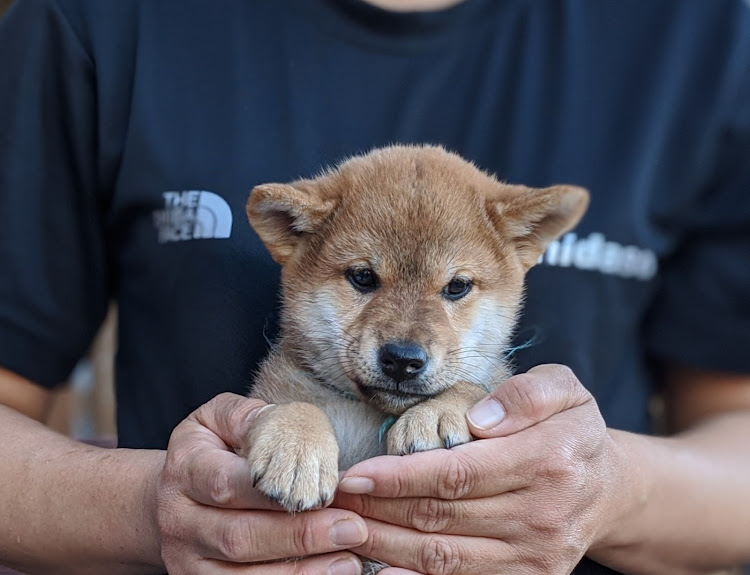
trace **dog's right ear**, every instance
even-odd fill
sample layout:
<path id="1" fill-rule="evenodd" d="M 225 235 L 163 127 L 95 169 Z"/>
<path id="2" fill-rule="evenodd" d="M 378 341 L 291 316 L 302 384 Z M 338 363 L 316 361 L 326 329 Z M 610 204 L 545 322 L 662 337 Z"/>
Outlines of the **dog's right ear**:
<path id="1" fill-rule="evenodd" d="M 334 209 L 334 202 L 321 196 L 315 182 L 311 180 L 302 180 L 289 184 L 265 184 L 255 187 L 252 191 L 246 207 L 247 214 L 251 225 L 269 250 L 274 260 L 283 265 L 291 258 L 305 235 L 315 233 Z"/>

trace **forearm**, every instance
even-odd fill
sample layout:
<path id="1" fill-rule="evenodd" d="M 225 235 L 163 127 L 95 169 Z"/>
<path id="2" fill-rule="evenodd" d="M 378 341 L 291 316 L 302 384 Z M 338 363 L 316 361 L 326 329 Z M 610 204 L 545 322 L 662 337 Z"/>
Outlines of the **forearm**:
<path id="1" fill-rule="evenodd" d="M 157 474 L 163 465 L 164 452 L 155 451 L 96 448 L 76 442 L 58 434 L 7 407 L 0 405 L 0 506 L 0 563 L 31 573 L 63 572 L 80 574 L 163 573 L 153 510 Z"/>
<path id="2" fill-rule="evenodd" d="M 602 563 L 628 574 L 639 575 L 697 574 L 750 562 L 750 416 L 750 411 L 722 415 L 674 438 L 654 438 L 613 431 L 612 436 L 619 448 L 624 473 L 633 487 L 627 513 L 613 521 L 590 549 L 589 556 Z"/>

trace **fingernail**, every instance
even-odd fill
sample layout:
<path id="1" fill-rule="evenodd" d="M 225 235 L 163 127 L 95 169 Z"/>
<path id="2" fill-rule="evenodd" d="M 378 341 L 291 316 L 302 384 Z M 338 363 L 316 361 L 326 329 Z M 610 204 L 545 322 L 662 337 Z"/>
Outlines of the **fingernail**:
<path id="1" fill-rule="evenodd" d="M 342 480 L 339 485 L 339 489 L 340 491 L 352 494 L 362 494 L 371 493 L 374 489 L 375 485 L 372 479 L 364 477 L 349 477 Z"/>
<path id="2" fill-rule="evenodd" d="M 328 575 L 361 575 L 361 568 L 358 562 L 352 558 L 341 559 L 331 564 L 328 570 Z"/>
<path id="3" fill-rule="evenodd" d="M 329 532 L 330 539 L 335 545 L 346 546 L 358 545 L 364 543 L 367 538 L 367 533 L 363 524 L 355 520 L 349 519 L 337 521 L 332 527 Z"/>
<path id="4" fill-rule="evenodd" d="M 500 403 L 490 396 L 477 404 L 469 410 L 467 416 L 470 422 L 476 427 L 483 430 L 489 429 L 499 424 L 505 417 L 505 411 Z"/>

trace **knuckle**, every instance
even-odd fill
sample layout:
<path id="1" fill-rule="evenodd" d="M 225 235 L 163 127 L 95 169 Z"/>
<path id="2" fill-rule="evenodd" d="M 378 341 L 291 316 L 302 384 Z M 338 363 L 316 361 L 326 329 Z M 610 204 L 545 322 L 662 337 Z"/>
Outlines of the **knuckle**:
<path id="1" fill-rule="evenodd" d="M 317 539 L 314 522 L 306 518 L 295 526 L 292 532 L 292 541 L 294 548 L 294 552 L 301 555 L 314 555 L 320 551 L 315 544 Z"/>
<path id="2" fill-rule="evenodd" d="M 212 412 L 223 408 L 232 403 L 236 397 L 233 393 L 227 392 L 222 392 L 213 397 L 207 402 L 198 408 L 200 412 Z"/>
<path id="3" fill-rule="evenodd" d="M 536 534 L 543 536 L 548 543 L 550 550 L 554 547 L 552 543 L 561 537 L 569 520 L 566 513 L 556 508 L 552 509 L 547 509 L 542 513 L 538 514 L 533 518 L 531 527 Z"/>
<path id="4" fill-rule="evenodd" d="M 235 398 L 235 394 L 228 392 L 223 392 L 214 397 L 212 401 L 216 403 L 223 403 L 231 400 Z"/>
<path id="5" fill-rule="evenodd" d="M 409 523 L 415 528 L 423 532 L 430 533 L 445 531 L 447 527 L 451 524 L 454 518 L 453 506 L 446 502 L 431 498 L 420 498 L 415 501 L 410 511 Z"/>
<path id="6" fill-rule="evenodd" d="M 429 539 L 422 550 L 421 559 L 422 568 L 430 575 L 453 575 L 459 572 L 462 564 L 462 555 L 459 547 L 452 539 L 440 536 L 434 536 Z"/>
<path id="7" fill-rule="evenodd" d="M 388 490 L 394 498 L 400 498 L 405 496 L 409 493 L 411 485 L 417 482 L 418 475 L 417 472 L 412 471 L 408 477 L 404 478 L 399 474 L 395 474 L 390 478 L 388 480 Z"/>
<path id="8" fill-rule="evenodd" d="M 586 551 L 583 534 L 585 530 L 581 524 L 576 510 L 566 501 L 557 501 L 535 516 L 531 521 L 529 526 L 533 532 L 535 539 L 543 539 L 545 543 L 545 558 L 558 557 L 557 564 L 564 558 L 568 560 L 572 557 L 580 558 Z"/>
<path id="9" fill-rule="evenodd" d="M 577 379 L 573 371 L 569 366 L 562 364 L 555 364 L 552 366 L 558 380 L 565 383 L 570 385 L 574 385 L 577 383 Z"/>
<path id="10" fill-rule="evenodd" d="M 513 384 L 509 386 L 506 391 L 510 404 L 525 416 L 535 420 L 543 418 L 545 414 L 545 407 L 548 401 L 547 395 L 544 389 L 535 378 L 523 374 L 513 379 Z"/>
<path id="11" fill-rule="evenodd" d="M 218 549 L 222 556 L 231 561 L 238 562 L 243 560 L 249 545 L 251 546 L 252 535 L 245 530 L 239 522 L 235 521 L 227 521 L 221 528 L 219 539 L 217 543 Z"/>
<path id="12" fill-rule="evenodd" d="M 569 399 L 572 403 L 577 404 L 593 399 L 590 393 L 581 382 L 573 370 L 568 365 L 555 365 L 555 378 L 561 390 Z"/>
<path id="13" fill-rule="evenodd" d="M 217 506 L 226 506 L 233 500 L 233 493 L 230 484 L 229 477 L 225 469 L 219 468 L 215 468 L 209 473 L 208 482 L 208 495 L 212 503 Z"/>
<path id="14" fill-rule="evenodd" d="M 222 422 L 229 422 L 231 427 L 231 422 L 238 417 L 236 413 L 241 410 L 237 410 L 237 398 L 234 394 L 227 392 L 223 392 L 197 408 L 190 417 L 194 418 L 200 425 L 214 432 L 225 424 Z"/>
<path id="15" fill-rule="evenodd" d="M 558 484 L 570 481 L 578 476 L 581 463 L 576 456 L 574 447 L 567 442 L 560 441 L 547 446 L 538 462 L 537 474 L 542 477 Z"/>
<path id="16" fill-rule="evenodd" d="M 529 558 L 527 562 L 533 568 L 535 573 L 552 575 L 556 566 L 557 557 L 550 553 L 546 553 L 543 555 L 539 555 Z"/>
<path id="17" fill-rule="evenodd" d="M 458 457 L 450 457 L 446 461 L 437 483 L 438 491 L 438 498 L 452 500 L 466 498 L 474 489 L 474 478 L 476 475 L 470 462 L 464 458 Z"/>
<path id="18" fill-rule="evenodd" d="M 217 408 L 219 396 L 216 396 L 200 406 L 187 417 L 197 422 L 201 425 L 210 429 L 213 427 L 212 420 L 213 422 L 213 415 Z"/>
<path id="19" fill-rule="evenodd" d="M 544 418 L 547 410 L 546 407 L 549 402 L 549 398 L 543 386 L 536 383 L 518 388 L 521 405 L 525 405 L 527 413 L 532 419 L 537 420 Z"/>

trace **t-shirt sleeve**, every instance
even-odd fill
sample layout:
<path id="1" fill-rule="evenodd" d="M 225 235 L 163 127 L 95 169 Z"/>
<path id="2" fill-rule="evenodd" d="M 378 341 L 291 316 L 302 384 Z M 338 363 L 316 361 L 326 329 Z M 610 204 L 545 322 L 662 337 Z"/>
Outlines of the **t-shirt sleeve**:
<path id="1" fill-rule="evenodd" d="M 682 245 L 675 255 L 662 264 L 661 286 L 646 333 L 648 349 L 656 359 L 709 370 L 750 373 L 750 7 L 741 7 L 737 48 L 731 65 L 733 82 L 728 83 L 726 91 L 727 113 L 719 131 L 712 170 L 698 202 L 690 216 Z"/>
<path id="2" fill-rule="evenodd" d="M 97 199 L 96 166 L 96 104 L 93 62 L 60 7 L 51 0 L 23 0 L 13 5 L 0 25 L 0 233 L 0 365 L 49 388 L 64 380 L 87 348 L 107 309 L 108 285 L 102 222 L 102 203 Z"/>

